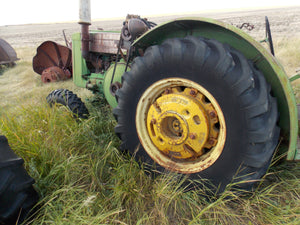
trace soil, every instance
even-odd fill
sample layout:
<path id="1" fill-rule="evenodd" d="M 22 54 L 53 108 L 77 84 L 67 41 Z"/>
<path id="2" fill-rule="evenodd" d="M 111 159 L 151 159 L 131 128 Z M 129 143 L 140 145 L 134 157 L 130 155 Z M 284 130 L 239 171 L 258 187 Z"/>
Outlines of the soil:
<path id="1" fill-rule="evenodd" d="M 174 15 L 162 16 L 148 17 L 148 20 L 152 21 L 158 24 L 180 17 L 205 17 L 217 19 L 236 26 L 240 26 L 244 23 L 249 23 L 254 25 L 254 30 L 249 31 L 244 28 L 243 29 L 253 37 L 258 40 L 261 40 L 265 38 L 265 16 L 268 16 L 271 28 L 273 39 L 284 37 L 291 37 L 296 36 L 300 37 L 300 6 L 295 7 L 249 10 L 226 12 L 209 12 L 194 14 Z M 38 24 L 17 25 L 0 26 L 0 37 L 7 41 L 9 43 L 15 48 L 28 46 L 29 47 L 36 47 L 46 40 L 51 40 L 60 43 L 65 43 L 63 36 L 62 30 L 64 30 L 68 39 L 71 39 L 71 33 L 80 32 L 80 27 L 77 22 L 70 22 L 66 23 Z M 97 29 L 102 28 L 105 30 L 113 30 L 120 31 L 122 26 L 123 19 L 111 20 L 93 21 L 93 23 L 90 27 L 90 29 Z"/>

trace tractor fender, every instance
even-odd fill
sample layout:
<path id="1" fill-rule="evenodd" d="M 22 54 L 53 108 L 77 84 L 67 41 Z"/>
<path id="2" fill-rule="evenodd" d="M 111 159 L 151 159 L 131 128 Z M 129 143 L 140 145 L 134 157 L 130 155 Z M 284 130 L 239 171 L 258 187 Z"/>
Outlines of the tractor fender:
<path id="1" fill-rule="evenodd" d="M 210 39 L 214 39 L 222 43 L 226 43 L 227 44 L 244 54 L 245 57 L 253 62 L 256 67 L 261 71 L 272 88 L 272 94 L 277 98 L 278 108 L 280 114 L 279 123 L 282 132 L 282 136 L 288 141 L 288 145 L 287 160 L 292 160 L 296 159 L 296 152 L 298 128 L 297 110 L 295 97 L 289 80 L 283 68 L 277 59 L 265 48 L 257 41 L 240 29 L 234 26 L 214 19 L 206 18 L 179 18 L 158 26 L 150 30 L 137 39 L 132 45 L 135 49 L 136 53 L 142 55 L 146 48 L 153 45 L 159 45 L 165 40 L 171 38 L 183 38 L 187 36 L 193 36 L 202 37 Z"/>

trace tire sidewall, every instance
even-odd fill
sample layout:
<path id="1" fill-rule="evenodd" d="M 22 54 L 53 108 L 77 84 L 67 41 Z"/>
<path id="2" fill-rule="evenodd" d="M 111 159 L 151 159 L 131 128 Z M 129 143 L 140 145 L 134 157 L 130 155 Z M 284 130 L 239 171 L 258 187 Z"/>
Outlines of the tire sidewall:
<path id="1" fill-rule="evenodd" d="M 191 178 L 198 177 L 211 180 L 212 183 L 216 185 L 220 182 L 226 184 L 230 182 L 243 162 L 243 155 L 247 150 L 247 129 L 244 129 L 247 125 L 246 117 L 238 98 L 237 94 L 234 89 L 229 86 L 222 78 L 222 74 L 214 69 L 214 63 L 208 63 L 202 67 L 195 67 L 194 59 L 186 60 L 184 67 L 178 58 L 153 62 L 153 58 L 146 55 L 143 60 L 148 64 L 153 64 L 152 68 L 142 69 L 133 67 L 130 73 L 132 83 L 127 87 L 126 96 L 126 105 L 130 107 L 123 107 L 128 111 L 124 113 L 125 120 L 124 120 L 127 130 L 125 139 L 128 140 L 129 149 L 135 149 L 139 145 L 139 149 L 135 154 L 136 159 L 153 166 L 154 161 L 149 157 L 147 153 L 139 143 L 138 135 L 135 128 L 135 123 L 136 107 L 141 96 L 149 86 L 162 79 L 171 78 L 182 78 L 190 80 L 199 84 L 212 94 L 217 101 L 225 117 L 226 131 L 226 139 L 224 148 L 221 154 L 214 164 L 208 168 L 200 172 L 189 175 Z M 160 171 L 165 171 L 163 167 L 156 165 L 156 168 Z M 168 63 L 159 63 L 165 61 Z M 118 103 L 123 104 L 122 101 Z"/>

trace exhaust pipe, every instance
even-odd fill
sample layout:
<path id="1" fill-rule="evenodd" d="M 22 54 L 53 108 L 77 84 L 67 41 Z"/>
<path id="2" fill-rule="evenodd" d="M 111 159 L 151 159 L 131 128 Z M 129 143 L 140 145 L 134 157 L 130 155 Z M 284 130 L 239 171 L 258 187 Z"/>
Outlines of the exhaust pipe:
<path id="1" fill-rule="evenodd" d="M 91 13 L 90 0 L 80 0 L 79 5 L 80 3 L 79 10 L 79 22 L 78 22 L 81 26 L 81 39 L 82 47 L 81 45 L 82 57 L 86 60 L 88 60 L 89 52 L 89 25 L 91 25 Z"/>

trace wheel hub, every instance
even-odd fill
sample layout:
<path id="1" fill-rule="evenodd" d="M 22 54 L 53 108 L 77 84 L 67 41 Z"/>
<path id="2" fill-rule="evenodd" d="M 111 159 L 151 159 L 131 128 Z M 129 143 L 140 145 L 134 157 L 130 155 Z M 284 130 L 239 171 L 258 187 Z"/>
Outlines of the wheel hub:
<path id="1" fill-rule="evenodd" d="M 212 165 L 222 153 L 225 144 L 226 136 L 226 126 L 224 116 L 218 103 L 211 93 L 200 85 L 190 80 L 179 78 L 167 78 L 156 82 L 146 89 L 139 100 L 136 111 L 136 127 L 138 136 L 141 144 L 150 157 L 157 163 L 169 170 L 184 173 L 194 173 L 204 170 Z"/>
<path id="2" fill-rule="evenodd" d="M 218 137 L 218 132 L 212 128 L 218 121 L 217 116 L 213 118 L 208 113 L 216 114 L 211 104 L 206 102 L 204 96 L 196 90 L 190 88 L 186 88 L 182 91 L 177 88 L 173 88 L 166 91 L 150 106 L 147 117 L 147 127 L 150 138 L 159 151 L 172 158 L 179 159 L 189 159 L 196 158 L 204 154 L 205 148 L 208 149 L 214 146 L 215 142 L 211 141 Z"/>

